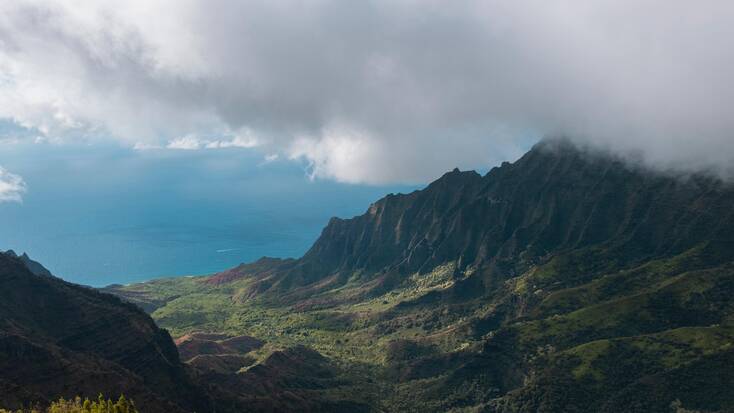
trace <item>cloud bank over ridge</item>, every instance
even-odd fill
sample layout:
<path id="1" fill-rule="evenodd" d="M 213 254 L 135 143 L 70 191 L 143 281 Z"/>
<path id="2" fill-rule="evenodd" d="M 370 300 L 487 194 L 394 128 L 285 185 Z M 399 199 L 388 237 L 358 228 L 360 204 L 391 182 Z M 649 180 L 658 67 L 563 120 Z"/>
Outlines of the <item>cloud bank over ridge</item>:
<path id="1" fill-rule="evenodd" d="M 734 49 L 729 44 L 734 35 L 734 4 L 727 1 L 698 2 L 640 1 L 455 1 L 376 0 L 356 3 L 326 0 L 299 2 L 275 1 L 46 1 L 27 0 L 0 3 L 0 115 L 55 139 L 93 139 L 103 135 L 139 148 L 172 147 L 183 149 L 264 146 L 267 152 L 309 161 L 311 175 L 347 182 L 423 182 L 455 166 L 478 168 L 518 156 L 532 140 L 546 134 L 561 134 L 617 152 L 634 154 L 654 166 L 687 170 L 709 168 L 724 171 L 734 160 Z"/>

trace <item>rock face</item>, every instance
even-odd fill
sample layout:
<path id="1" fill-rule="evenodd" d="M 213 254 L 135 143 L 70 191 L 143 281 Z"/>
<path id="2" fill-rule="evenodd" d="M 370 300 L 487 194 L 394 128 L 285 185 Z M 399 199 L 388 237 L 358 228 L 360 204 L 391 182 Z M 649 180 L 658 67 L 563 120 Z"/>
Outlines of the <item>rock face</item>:
<path id="1" fill-rule="evenodd" d="M 167 332 L 158 328 L 150 317 L 131 304 L 124 303 L 114 296 L 65 282 L 57 278 L 33 274 L 23 259 L 11 254 L 0 254 L 0 406 L 11 408 L 32 402 L 42 402 L 58 398 L 82 395 L 93 397 L 100 392 L 109 395 L 123 393 L 150 412 L 175 412 L 206 411 L 206 398 L 192 383 L 179 360 L 176 348 Z"/>
<path id="2" fill-rule="evenodd" d="M 603 248 L 609 256 L 630 263 L 674 255 L 705 241 L 723 255 L 734 242 L 734 212 L 731 207 L 734 202 L 732 187 L 714 178 L 703 176 L 671 177 L 636 168 L 606 155 L 582 150 L 563 140 L 548 140 L 540 143 L 515 163 L 506 163 L 481 176 L 475 172 L 451 171 L 422 190 L 403 195 L 389 195 L 370 206 L 365 214 L 349 219 L 333 218 L 309 251 L 298 261 L 261 260 L 213 277 L 211 282 L 222 283 L 247 275 L 262 279 L 255 292 L 273 290 L 281 294 L 305 287 L 308 293 L 314 293 L 313 287 L 330 288 L 358 270 L 374 277 L 386 273 L 404 274 L 429 271 L 443 263 L 457 261 L 457 271 L 480 267 L 492 274 L 511 275 L 521 273 L 544 258 L 561 251 L 593 247 Z"/>
<path id="3" fill-rule="evenodd" d="M 734 191 L 715 179 L 696 177 L 681 180 L 633 169 L 621 162 L 598 154 L 586 153 L 564 141 L 544 141 L 515 163 L 495 168 L 483 177 L 474 172 L 449 172 L 423 190 L 406 195 L 388 196 L 372 205 L 366 214 L 349 220 L 333 219 L 308 253 L 303 257 L 301 265 L 320 267 L 326 272 L 340 270 L 396 268 L 408 272 L 428 270 L 446 261 L 458 260 L 460 269 L 475 265 L 495 264 L 510 269 L 522 254 L 527 258 L 519 263 L 557 251 L 601 245 L 626 252 L 626 259 L 633 260 L 678 253 L 700 242 L 711 238 L 733 240 L 726 231 L 734 226 L 734 211 L 730 210 L 734 197 Z"/>

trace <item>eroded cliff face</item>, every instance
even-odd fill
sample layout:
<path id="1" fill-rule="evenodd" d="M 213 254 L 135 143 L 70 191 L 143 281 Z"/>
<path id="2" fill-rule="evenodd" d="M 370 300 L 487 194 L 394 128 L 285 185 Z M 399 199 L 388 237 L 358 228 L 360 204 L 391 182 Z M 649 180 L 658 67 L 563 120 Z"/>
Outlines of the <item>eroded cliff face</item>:
<path id="1" fill-rule="evenodd" d="M 456 262 L 456 272 L 479 268 L 498 277 L 512 277 L 562 251 L 594 247 L 605 250 L 607 257 L 629 263 L 675 255 L 702 242 L 709 242 L 722 253 L 732 240 L 734 191 L 730 185 L 707 176 L 674 177 L 648 172 L 603 154 L 582 150 L 563 140 L 548 140 L 540 143 L 515 163 L 506 163 L 482 177 L 475 172 L 449 172 L 422 190 L 408 194 L 390 195 L 372 204 L 365 214 L 349 219 L 333 218 L 309 251 L 299 260 L 266 260 L 240 267 L 215 277 L 212 282 L 228 282 L 248 275 L 262 280 L 252 291 L 257 294 L 271 290 L 282 296 L 303 288 L 304 294 L 295 294 L 296 299 L 343 283 L 358 271 L 367 280 L 379 277 L 428 272 L 445 263 Z"/>
<path id="2" fill-rule="evenodd" d="M 66 398 L 81 394 L 93 397 L 100 392 L 109 395 L 124 393 L 150 412 L 193 411 L 205 411 L 206 397 L 192 383 L 179 359 L 175 345 L 166 331 L 158 328 L 150 317 L 135 306 L 121 301 L 116 297 L 88 288 L 71 284 L 49 276 L 33 274 L 20 259 L 12 255 L 0 254 L 0 405 L 12 408 L 24 403 L 47 401 L 62 396 Z"/>
<path id="3" fill-rule="evenodd" d="M 734 198 L 734 191 L 715 179 L 702 177 L 675 178 L 642 171 L 601 154 L 585 152 L 564 141 L 548 141 L 540 144 L 515 163 L 507 163 L 482 177 L 475 173 L 454 171 L 446 174 L 423 190 L 406 195 L 389 196 L 372 205 L 366 214 L 349 220 L 332 220 L 314 246 L 302 259 L 305 263 L 319 262 L 327 272 L 342 269 L 378 270 L 387 267 L 397 267 L 407 272 L 430 270 L 438 264 L 458 259 L 460 269 L 473 265 L 511 260 L 517 261 L 523 252 L 527 258 L 539 257 L 552 252 L 598 244 L 613 246 L 629 252 L 628 259 L 637 259 L 679 252 L 720 233 L 732 225 L 732 212 L 727 210 Z"/>

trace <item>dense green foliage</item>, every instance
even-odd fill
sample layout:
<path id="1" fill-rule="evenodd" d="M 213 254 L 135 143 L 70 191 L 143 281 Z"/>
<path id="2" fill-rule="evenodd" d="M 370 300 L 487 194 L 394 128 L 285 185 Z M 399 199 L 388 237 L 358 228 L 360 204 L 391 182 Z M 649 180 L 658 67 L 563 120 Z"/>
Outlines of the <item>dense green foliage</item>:
<path id="1" fill-rule="evenodd" d="M 126 399 L 122 394 L 115 402 L 110 399 L 106 399 L 100 394 L 97 399 L 93 400 L 86 398 L 83 399 L 78 396 L 71 400 L 66 400 L 61 397 L 58 401 L 52 402 L 47 408 L 36 407 L 25 409 L 20 409 L 11 411 L 0 409 L 0 413 L 139 413 L 133 401 Z"/>

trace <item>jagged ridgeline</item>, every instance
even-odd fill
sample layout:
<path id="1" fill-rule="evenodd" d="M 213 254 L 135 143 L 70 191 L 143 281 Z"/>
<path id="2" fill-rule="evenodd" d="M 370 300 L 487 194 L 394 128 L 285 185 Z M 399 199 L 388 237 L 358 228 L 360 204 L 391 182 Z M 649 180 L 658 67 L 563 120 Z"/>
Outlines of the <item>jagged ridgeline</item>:
<path id="1" fill-rule="evenodd" d="M 309 251 L 299 259 L 266 258 L 211 276 L 168 279 L 104 289 L 140 306 L 177 339 L 187 374 L 221 412 L 226 406 L 235 411 L 379 411 L 610 412 L 734 411 L 734 213 L 734 186 L 709 175 L 675 176 L 645 169 L 597 152 L 577 148 L 564 140 L 546 140 L 514 163 L 506 163 L 483 176 L 473 172 L 451 171 L 422 190 L 408 194 L 390 195 L 369 206 L 365 214 L 351 219 L 332 219 Z"/>

